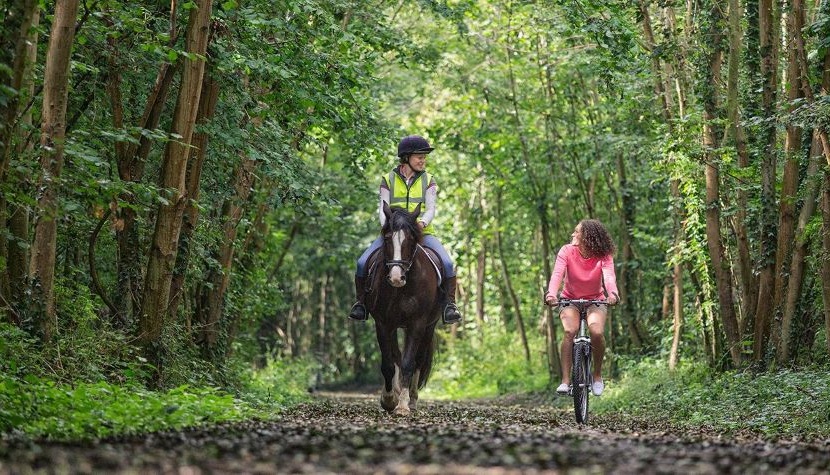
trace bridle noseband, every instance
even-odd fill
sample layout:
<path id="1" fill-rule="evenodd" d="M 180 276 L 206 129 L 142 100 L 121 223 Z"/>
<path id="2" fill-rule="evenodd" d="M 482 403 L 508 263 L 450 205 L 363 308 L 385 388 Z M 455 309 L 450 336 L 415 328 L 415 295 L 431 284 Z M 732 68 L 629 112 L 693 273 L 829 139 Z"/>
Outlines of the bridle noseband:
<path id="1" fill-rule="evenodd" d="M 416 244 L 415 250 L 408 261 L 404 260 L 388 260 L 384 262 L 387 267 L 387 271 L 391 271 L 392 268 L 396 266 L 400 267 L 404 276 L 408 272 L 412 265 L 419 249 L 421 248 L 420 244 Z"/>

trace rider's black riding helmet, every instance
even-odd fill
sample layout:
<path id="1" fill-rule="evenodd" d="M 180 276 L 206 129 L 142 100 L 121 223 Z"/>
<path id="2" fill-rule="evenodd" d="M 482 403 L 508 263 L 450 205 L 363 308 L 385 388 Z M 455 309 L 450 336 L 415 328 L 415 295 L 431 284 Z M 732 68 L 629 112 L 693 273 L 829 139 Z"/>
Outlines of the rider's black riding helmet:
<path id="1" fill-rule="evenodd" d="M 401 139 L 398 145 L 398 156 L 404 163 L 412 153 L 423 153 L 427 154 L 433 151 L 434 149 L 425 138 L 417 135 L 411 135 Z"/>

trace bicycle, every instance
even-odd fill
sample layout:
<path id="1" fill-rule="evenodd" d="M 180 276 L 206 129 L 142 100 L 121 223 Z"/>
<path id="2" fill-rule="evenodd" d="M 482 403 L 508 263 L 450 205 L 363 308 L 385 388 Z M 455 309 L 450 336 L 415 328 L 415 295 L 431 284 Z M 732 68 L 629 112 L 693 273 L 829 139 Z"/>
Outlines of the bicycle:
<path id="1" fill-rule="evenodd" d="M 588 417 L 589 395 L 593 384 L 592 367 L 591 341 L 587 321 L 587 311 L 593 305 L 602 305 L 607 306 L 608 302 L 604 300 L 582 299 L 560 299 L 553 305 L 562 308 L 572 305 L 578 308 L 580 320 L 579 328 L 574 338 L 571 386 L 568 393 L 573 396 L 576 423 L 588 424 Z"/>

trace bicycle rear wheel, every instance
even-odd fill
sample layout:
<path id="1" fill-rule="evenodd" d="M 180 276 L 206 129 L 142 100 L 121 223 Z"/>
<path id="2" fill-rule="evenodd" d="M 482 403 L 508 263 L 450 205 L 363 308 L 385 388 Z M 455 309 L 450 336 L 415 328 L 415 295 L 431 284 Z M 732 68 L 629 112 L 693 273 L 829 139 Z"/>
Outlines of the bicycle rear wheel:
<path id="1" fill-rule="evenodd" d="M 586 342 L 579 342 L 574 345 L 572 374 L 574 406 L 576 423 L 587 424 L 588 420 L 589 396 L 591 389 L 591 373 L 590 350 L 590 343 Z"/>

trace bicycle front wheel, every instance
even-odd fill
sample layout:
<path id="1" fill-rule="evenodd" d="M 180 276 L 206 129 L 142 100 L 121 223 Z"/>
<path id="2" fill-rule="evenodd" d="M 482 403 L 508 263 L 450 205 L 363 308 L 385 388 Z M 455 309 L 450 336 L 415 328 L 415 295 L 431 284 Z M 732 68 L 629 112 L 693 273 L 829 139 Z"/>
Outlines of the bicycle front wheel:
<path id="1" fill-rule="evenodd" d="M 575 419 L 578 424 L 588 424 L 588 416 L 589 396 L 591 389 L 591 377 L 590 342 L 579 342 L 574 345 L 572 375 L 573 387 L 572 391 L 574 400 Z"/>

